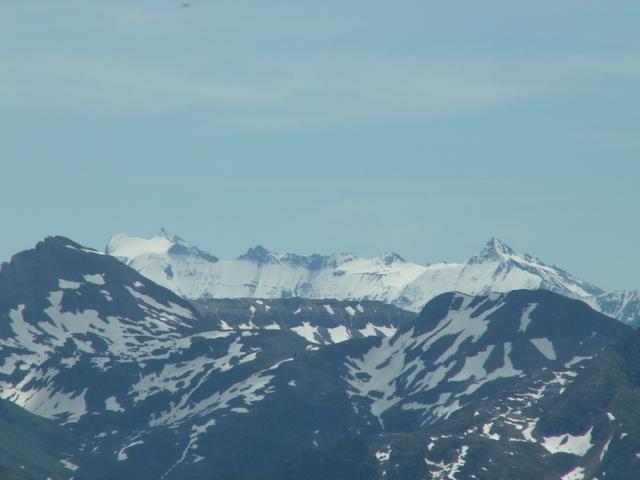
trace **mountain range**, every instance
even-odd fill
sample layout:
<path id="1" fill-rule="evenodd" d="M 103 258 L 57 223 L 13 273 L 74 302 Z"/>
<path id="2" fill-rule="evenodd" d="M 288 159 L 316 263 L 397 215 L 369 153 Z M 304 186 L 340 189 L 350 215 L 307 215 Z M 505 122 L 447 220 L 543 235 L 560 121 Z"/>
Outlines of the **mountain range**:
<path id="1" fill-rule="evenodd" d="M 452 291 L 434 296 L 417 315 L 374 301 L 287 299 L 185 299 L 114 258 L 61 237 L 49 237 L 32 249 L 17 254 L 0 268 L 0 397 L 0 428 L 0 470 L 9 478 L 30 480 L 40 478 L 85 480 L 306 479 L 547 479 L 580 480 L 598 478 L 634 479 L 640 460 L 640 417 L 637 406 L 640 383 L 640 336 L 630 327 L 595 310 L 583 301 L 543 289 L 467 294 Z"/>
<path id="2" fill-rule="evenodd" d="M 378 300 L 417 313 L 431 299 L 442 293 L 453 291 L 474 295 L 492 292 L 506 292 L 518 289 L 544 289 L 587 302 L 594 308 L 633 326 L 640 326 L 640 291 L 605 291 L 531 255 L 518 253 L 498 239 L 491 239 L 480 252 L 463 263 L 437 263 L 422 265 L 406 261 L 397 253 L 387 253 L 375 258 L 362 258 L 350 253 L 305 256 L 294 254 L 277 254 L 258 245 L 234 260 L 222 260 L 162 230 L 159 235 L 148 239 L 118 233 L 109 240 L 104 252 L 114 256 L 157 283 L 188 299 L 225 298 L 249 298 L 272 299 L 298 297 L 314 299 L 363 300 Z"/>

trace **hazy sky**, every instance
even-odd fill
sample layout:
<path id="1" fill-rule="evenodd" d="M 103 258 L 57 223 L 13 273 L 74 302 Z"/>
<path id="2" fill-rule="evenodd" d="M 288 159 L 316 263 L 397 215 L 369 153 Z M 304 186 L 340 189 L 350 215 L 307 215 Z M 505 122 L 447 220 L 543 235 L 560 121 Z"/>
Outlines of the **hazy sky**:
<path id="1" fill-rule="evenodd" d="M 0 20 L 0 213 L 2 221 L 1 260 L 51 234 L 61 234 L 100 249 L 112 233 L 152 234 L 164 227 L 220 257 L 235 257 L 257 242 L 277 251 L 316 252 L 349 251 L 371 256 L 391 249 L 414 261 L 465 260 L 493 236 L 606 288 L 640 288 L 640 3 L 636 1 L 364 1 L 242 1 L 191 0 L 190 8 L 181 8 L 181 1 L 10 0 L 2 2 Z"/>

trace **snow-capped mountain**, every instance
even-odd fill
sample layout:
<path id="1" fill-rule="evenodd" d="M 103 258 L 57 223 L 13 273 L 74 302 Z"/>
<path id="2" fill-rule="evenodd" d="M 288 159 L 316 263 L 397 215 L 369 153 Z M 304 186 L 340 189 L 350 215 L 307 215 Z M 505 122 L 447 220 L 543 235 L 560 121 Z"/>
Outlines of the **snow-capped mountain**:
<path id="1" fill-rule="evenodd" d="M 162 231 L 159 236 L 148 239 L 118 235 L 112 237 L 106 248 L 106 253 L 118 258 L 150 279 L 189 299 L 210 298 L 283 298 L 289 297 L 351 299 L 356 300 L 377 300 L 390 303 L 399 296 L 402 289 L 424 271 L 424 267 L 406 262 L 396 254 L 388 254 L 372 259 L 363 259 L 347 253 L 324 256 L 319 255 L 303 256 L 292 254 L 278 254 L 267 250 L 260 246 L 252 248 L 235 260 L 219 260 L 211 255 L 185 253 L 195 249 L 176 236 L 171 238 Z"/>
<path id="2" fill-rule="evenodd" d="M 540 479 L 583 480 L 589 478 L 635 478 L 640 432 L 633 402 L 638 401 L 637 376 L 640 369 L 640 338 L 628 327 L 590 309 L 586 304 L 546 291 L 525 291 L 471 297 L 455 293 L 446 293 L 430 301 L 413 324 L 391 338 L 386 338 L 355 353 L 345 353 L 347 391 L 358 415 L 368 415 L 372 425 L 379 424 L 380 428 L 350 443 L 319 450 L 289 465 L 278 479 L 366 478 L 375 480 L 462 479 Z"/>
<path id="3" fill-rule="evenodd" d="M 231 437 L 244 435 L 242 427 L 236 431 L 232 425 L 277 389 L 287 392 L 297 384 L 288 373 L 286 380 L 278 375 L 284 364 L 317 348 L 292 330 L 217 330 L 209 318 L 203 316 L 184 299 L 144 277 L 114 258 L 83 247 L 63 237 L 53 237 L 39 243 L 35 249 L 19 253 L 0 269 L 0 395 L 18 406 L 76 432 L 79 440 L 74 451 L 66 451 L 57 468 L 49 470 L 51 478 L 101 479 L 126 478 L 186 478 L 179 473 L 184 464 L 191 468 L 217 461 L 216 454 L 209 451 L 202 457 L 202 437 L 217 425 L 228 443 Z M 53 474 L 65 468 L 70 472 L 63 477 Z M 269 457 L 268 448 L 262 448 L 265 458 Z M 314 430 L 322 419 L 316 418 Z M 260 455 L 254 455 L 257 466 Z"/>
<path id="4" fill-rule="evenodd" d="M 592 307 L 612 317 L 634 326 L 640 326 L 640 291 L 618 290 L 614 290 L 586 299 L 586 300 Z"/>
<path id="5" fill-rule="evenodd" d="M 418 423 L 434 423 L 467 405 L 499 390 L 521 378 L 543 369 L 559 371 L 588 357 L 598 350 L 598 345 L 605 345 L 628 332 L 628 327 L 592 310 L 585 304 L 545 290 L 517 290 L 504 294 L 494 293 L 478 296 L 453 293 L 442 294 L 430 301 L 414 323 L 409 325 L 392 337 L 384 338 L 362 356 L 348 359 L 349 373 L 347 377 L 352 398 L 386 424 L 396 421 L 399 415 L 404 423 L 408 413 L 416 416 Z"/>
<path id="6" fill-rule="evenodd" d="M 580 364 L 632 329 L 593 310 L 585 303 L 543 290 L 523 290 L 474 296 L 450 292 L 431 299 L 419 316 L 404 320 L 395 334 L 341 337 L 332 325 L 339 313 L 353 320 L 353 333 L 362 326 L 386 321 L 388 315 L 365 317 L 378 304 L 363 302 L 361 316 L 349 313 L 350 303 L 293 299 L 259 303 L 254 299 L 197 302 L 196 306 L 115 259 L 56 236 L 40 243 L 33 249 L 16 255 L 0 269 L 0 395 L 18 406 L 54 422 L 63 432 L 71 432 L 70 443 L 57 460 L 69 474 L 48 476 L 81 480 L 110 480 L 114 478 L 193 480 L 202 478 L 317 478 L 418 479 L 462 468 L 458 461 L 482 457 L 484 447 L 459 443 L 452 433 L 477 410 L 478 421 L 470 420 L 477 430 L 497 415 L 494 409 L 536 386 L 535 399 L 549 403 L 552 384 L 569 383 L 578 374 Z M 543 448 L 547 437 L 584 434 L 580 428 L 564 425 L 565 430 L 556 433 L 523 423 L 534 418 L 523 406 L 486 429 L 491 438 L 522 416 L 522 431 L 512 436 L 530 434 L 532 448 Z M 298 314 L 289 313 L 295 302 L 310 309 L 308 319 L 322 325 L 312 338 L 295 330 Z M 354 474 L 353 455 L 361 455 L 368 471 L 359 477 Z M 396 458 L 398 452 L 409 451 L 417 445 L 422 449 L 414 458 Z M 546 462 L 548 471 L 556 472 L 561 456 Z M 480 479 L 483 465 L 475 463 L 472 472 Z M 242 311 L 233 322 L 228 315 L 235 307 Z M 325 468 L 330 468 L 333 474 L 317 477 Z M 246 329 L 247 315 L 254 326 Z M 359 448 L 344 448 L 356 441 Z"/>
<path id="7" fill-rule="evenodd" d="M 481 251 L 463 264 L 442 264 L 426 267 L 426 271 L 404 288 L 402 294 L 394 303 L 412 310 L 419 309 L 425 298 L 429 299 L 440 293 L 455 291 L 473 295 L 491 292 L 507 292 L 519 289 L 544 289 L 575 298 L 586 298 L 602 292 L 600 289 L 577 278 L 557 267 L 547 265 L 540 260 L 527 254 L 520 255 L 507 245 L 494 238 L 489 241 Z"/>
<path id="8" fill-rule="evenodd" d="M 387 253 L 375 258 L 360 258 L 353 254 L 319 255 L 306 256 L 274 253 L 260 246 L 253 248 L 236 260 L 221 260 L 187 243 L 178 237 L 170 237 L 163 230 L 159 236 L 148 239 L 121 234 L 113 236 L 106 248 L 106 253 L 115 256 L 147 277 L 189 299 L 212 298 L 278 298 L 299 297 L 315 299 L 374 300 L 392 304 L 417 313 L 428 300 L 442 293 L 456 291 L 473 295 L 491 292 L 506 292 L 518 289 L 546 289 L 569 297 L 587 300 L 593 307 L 632 325 L 640 323 L 640 292 L 607 292 L 572 275 L 558 267 L 549 265 L 528 254 L 517 254 L 511 247 L 496 239 L 491 239 L 480 252 L 464 263 L 439 263 L 424 265 L 408 262 L 396 253 Z"/>

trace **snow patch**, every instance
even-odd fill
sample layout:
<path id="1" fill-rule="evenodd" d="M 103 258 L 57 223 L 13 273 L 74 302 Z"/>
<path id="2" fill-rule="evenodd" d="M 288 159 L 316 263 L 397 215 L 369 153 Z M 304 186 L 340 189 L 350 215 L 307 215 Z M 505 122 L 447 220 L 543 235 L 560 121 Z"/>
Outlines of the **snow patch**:
<path id="1" fill-rule="evenodd" d="M 454 462 L 446 464 L 444 461 L 436 462 L 431 461 L 425 457 L 425 463 L 429 466 L 434 468 L 435 470 L 431 472 L 431 476 L 432 480 L 458 480 L 457 475 L 465 464 L 466 463 L 465 458 L 468 452 L 469 448 L 468 446 L 462 446 L 458 453 L 458 457 Z"/>
<path id="2" fill-rule="evenodd" d="M 556 360 L 557 356 L 552 342 L 546 338 L 531 338 L 530 341 L 538 350 L 545 357 L 550 360 Z"/>
<path id="3" fill-rule="evenodd" d="M 561 480 L 582 480 L 584 479 L 585 469 L 582 467 L 577 467 L 572 470 L 563 476 L 562 475 Z"/>
<path id="4" fill-rule="evenodd" d="M 386 450 L 381 450 L 376 452 L 375 455 L 378 462 L 381 463 L 387 462 L 390 458 L 391 454 L 391 448 L 388 446 Z"/>
<path id="5" fill-rule="evenodd" d="M 79 288 L 83 284 L 76 282 L 62 279 L 58 279 L 58 287 L 61 289 L 74 290 Z"/>
<path id="6" fill-rule="evenodd" d="M 291 330 L 304 338 L 308 341 L 312 343 L 320 343 L 317 339 L 318 335 L 318 327 L 312 326 L 309 322 L 305 321 L 301 326 L 291 328 Z"/>
<path id="7" fill-rule="evenodd" d="M 333 328 L 328 329 L 329 334 L 333 343 L 338 343 L 343 342 L 350 339 L 351 335 L 345 326 L 341 325 L 340 326 Z"/>
<path id="8" fill-rule="evenodd" d="M 130 443 L 121 449 L 117 454 L 117 461 L 124 461 L 128 459 L 128 455 L 126 451 L 131 448 L 138 445 L 142 445 L 144 443 L 143 440 L 138 440 L 131 443 Z"/>
<path id="9" fill-rule="evenodd" d="M 96 285 L 103 285 L 105 284 L 104 275 L 102 274 L 86 274 L 82 276 L 86 282 Z"/>
<path id="10" fill-rule="evenodd" d="M 530 315 L 534 311 L 538 304 L 533 303 L 535 304 L 529 304 L 524 310 L 521 317 L 521 321 L 519 329 L 520 332 L 526 332 L 527 328 L 531 321 Z"/>
<path id="11" fill-rule="evenodd" d="M 544 437 L 542 445 L 546 450 L 553 454 L 560 453 L 566 453 L 578 456 L 583 456 L 594 446 L 591 442 L 593 426 L 585 434 L 575 436 L 569 433 L 557 436 L 548 437 Z"/>
<path id="12" fill-rule="evenodd" d="M 121 406 L 117 400 L 115 396 L 114 396 L 107 398 L 105 401 L 105 408 L 106 410 L 118 413 L 119 412 L 124 412 L 124 410 Z"/>

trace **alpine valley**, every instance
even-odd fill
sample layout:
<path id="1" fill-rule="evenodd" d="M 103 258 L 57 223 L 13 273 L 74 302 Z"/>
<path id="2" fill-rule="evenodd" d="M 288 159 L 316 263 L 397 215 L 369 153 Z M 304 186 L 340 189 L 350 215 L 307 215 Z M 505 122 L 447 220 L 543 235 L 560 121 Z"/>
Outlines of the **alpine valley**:
<path id="1" fill-rule="evenodd" d="M 349 254 L 304 256 L 274 253 L 257 246 L 236 260 L 222 260 L 164 232 L 153 239 L 114 235 L 104 254 L 63 237 L 50 237 L 1 265 L 0 282 L 0 478 L 30 480 L 46 478 L 84 480 L 320 479 L 324 480 L 521 479 L 543 480 L 636 479 L 640 464 L 640 335 L 631 327 L 639 323 L 640 298 L 637 292 L 606 292 L 529 255 L 519 255 L 495 238 L 465 264 L 416 265 L 392 253 L 368 260 Z"/>

